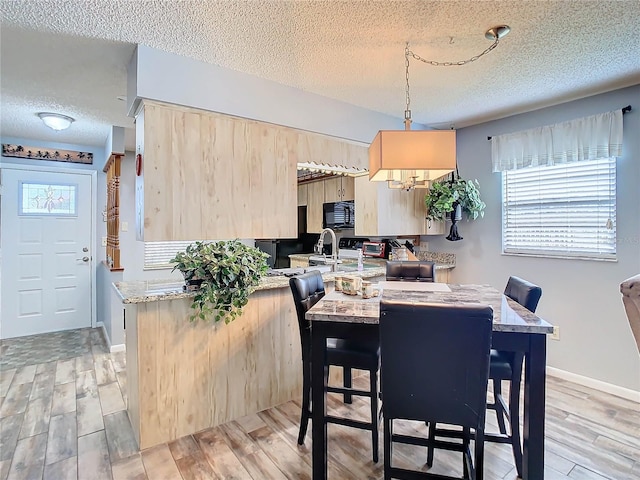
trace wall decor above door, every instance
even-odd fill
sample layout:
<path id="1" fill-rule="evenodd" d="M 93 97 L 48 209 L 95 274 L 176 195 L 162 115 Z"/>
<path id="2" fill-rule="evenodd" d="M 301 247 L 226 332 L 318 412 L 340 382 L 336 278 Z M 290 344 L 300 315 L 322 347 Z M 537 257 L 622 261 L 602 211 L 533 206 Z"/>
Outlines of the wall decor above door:
<path id="1" fill-rule="evenodd" d="M 93 153 L 76 151 L 48 149 L 37 147 L 9 144 L 2 144 L 2 155 L 6 157 L 11 157 L 43 160 L 65 162 L 85 164 L 93 164 Z"/>

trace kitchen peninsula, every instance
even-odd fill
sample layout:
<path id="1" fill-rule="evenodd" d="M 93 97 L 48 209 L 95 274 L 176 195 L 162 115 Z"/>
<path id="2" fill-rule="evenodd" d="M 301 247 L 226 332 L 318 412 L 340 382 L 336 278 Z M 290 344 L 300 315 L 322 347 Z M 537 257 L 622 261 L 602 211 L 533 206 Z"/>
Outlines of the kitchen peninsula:
<path id="1" fill-rule="evenodd" d="M 125 307 L 126 329 L 127 409 L 139 448 L 144 449 L 301 397 L 302 367 L 299 333 L 296 314 L 288 278 L 284 276 L 263 277 L 240 317 L 228 324 L 189 320 L 192 292 L 183 292 L 182 283 L 171 280 L 121 282 L 113 284 Z M 385 274 L 383 267 L 348 273 L 374 280 L 383 279 Z M 327 292 L 332 290 L 335 276 L 345 272 L 322 274 Z"/>

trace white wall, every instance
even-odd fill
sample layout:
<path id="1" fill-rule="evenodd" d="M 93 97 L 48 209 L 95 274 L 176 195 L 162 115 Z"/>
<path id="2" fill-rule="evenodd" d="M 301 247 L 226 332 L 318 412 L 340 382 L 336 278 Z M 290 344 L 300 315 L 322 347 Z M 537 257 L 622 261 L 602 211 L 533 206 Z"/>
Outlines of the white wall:
<path id="1" fill-rule="evenodd" d="M 510 274 L 520 276 L 542 286 L 543 293 L 537 312 L 543 318 L 560 327 L 560 341 L 548 340 L 548 365 L 565 371 L 640 392 L 640 360 L 623 307 L 619 287 L 621 281 L 640 272 L 640 85 L 627 88 L 459 130 L 457 138 L 458 162 L 461 177 L 479 180 L 482 197 L 487 205 L 484 219 L 459 223 L 459 229 L 464 241 L 450 242 L 443 237 L 428 237 L 430 250 L 452 252 L 457 255 L 457 266 L 452 272 L 452 281 L 458 283 L 488 283 L 502 290 Z M 501 255 L 501 174 L 491 172 L 491 144 L 486 137 L 560 122 L 621 108 L 630 104 L 634 110 L 624 116 L 623 155 L 617 162 L 617 262 L 518 257 Z"/>

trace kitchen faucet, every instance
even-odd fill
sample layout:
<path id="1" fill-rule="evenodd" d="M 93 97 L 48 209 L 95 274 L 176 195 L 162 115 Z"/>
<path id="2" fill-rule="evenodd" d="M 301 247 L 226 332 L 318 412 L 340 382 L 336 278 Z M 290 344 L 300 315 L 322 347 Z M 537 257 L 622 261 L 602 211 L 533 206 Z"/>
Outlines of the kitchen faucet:
<path id="1" fill-rule="evenodd" d="M 333 262 L 332 267 L 332 271 L 335 272 L 337 271 L 338 258 L 337 251 L 337 245 L 336 236 L 333 230 L 329 228 L 324 228 L 321 233 L 319 240 L 316 246 L 316 250 L 318 254 L 323 254 L 324 235 L 328 232 L 330 233 L 332 241 L 332 258 Z"/>

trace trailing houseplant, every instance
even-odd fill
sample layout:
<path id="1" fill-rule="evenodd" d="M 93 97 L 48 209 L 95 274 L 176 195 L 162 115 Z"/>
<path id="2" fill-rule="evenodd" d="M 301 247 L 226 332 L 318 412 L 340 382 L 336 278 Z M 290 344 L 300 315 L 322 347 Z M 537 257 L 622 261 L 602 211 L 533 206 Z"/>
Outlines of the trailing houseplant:
<path id="1" fill-rule="evenodd" d="M 171 262 L 175 262 L 174 270 L 181 270 L 187 284 L 198 284 L 191 307 L 194 313 L 190 316 L 190 320 L 213 318 L 216 322 L 223 320 L 228 323 L 236 318 L 248 302 L 249 296 L 258 284 L 268 268 L 267 261 L 268 255 L 257 248 L 248 246 L 237 240 L 230 241 L 206 242 L 193 242 L 182 252 L 178 252 Z"/>
<path id="2" fill-rule="evenodd" d="M 425 204 L 427 211 L 427 218 L 431 220 L 444 220 L 449 216 L 452 222 L 450 235 L 446 238 L 453 241 L 458 240 L 462 240 L 457 231 L 457 221 L 461 219 L 463 213 L 466 215 L 468 220 L 476 220 L 479 216 L 483 217 L 486 204 L 481 200 L 479 188 L 479 183 L 475 180 L 464 180 L 456 173 L 452 173 L 450 177 L 445 180 L 432 183 L 428 192 L 425 197 Z"/>

